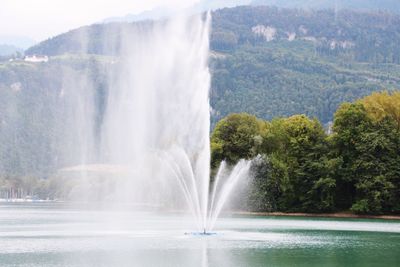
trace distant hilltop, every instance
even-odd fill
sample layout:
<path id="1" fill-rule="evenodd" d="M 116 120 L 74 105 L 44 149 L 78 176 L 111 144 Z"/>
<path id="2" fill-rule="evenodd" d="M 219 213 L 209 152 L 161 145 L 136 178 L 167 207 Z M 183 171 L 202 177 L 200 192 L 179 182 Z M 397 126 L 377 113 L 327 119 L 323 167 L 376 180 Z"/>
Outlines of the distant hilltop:
<path id="1" fill-rule="evenodd" d="M 291 8 L 314 9 L 316 10 L 321 9 L 334 9 L 338 10 L 349 9 L 363 11 L 385 11 L 395 13 L 400 13 L 400 0 L 252 0 L 251 5 L 257 6 L 264 5 L 281 7 L 286 8 Z"/>

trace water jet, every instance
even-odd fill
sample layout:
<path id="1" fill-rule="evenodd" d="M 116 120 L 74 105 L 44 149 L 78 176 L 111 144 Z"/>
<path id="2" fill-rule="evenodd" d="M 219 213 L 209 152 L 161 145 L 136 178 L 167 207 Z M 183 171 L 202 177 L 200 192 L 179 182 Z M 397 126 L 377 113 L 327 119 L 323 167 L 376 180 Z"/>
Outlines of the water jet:
<path id="1" fill-rule="evenodd" d="M 100 160 L 112 165 L 125 166 L 135 171 L 125 175 L 117 190 L 136 201 L 165 204 L 176 209 L 186 209 L 192 214 L 197 231 L 206 236 L 213 228 L 218 217 L 239 180 L 247 175 L 250 165 L 249 161 L 240 161 L 234 168 L 222 163 L 212 188 L 210 188 L 210 108 L 209 94 L 210 88 L 209 53 L 209 41 L 211 17 L 209 13 L 205 15 L 188 16 L 180 15 L 163 22 L 154 22 L 150 31 L 138 29 L 124 31 L 120 41 L 121 46 L 117 70 L 111 74 L 110 85 L 101 136 Z"/>

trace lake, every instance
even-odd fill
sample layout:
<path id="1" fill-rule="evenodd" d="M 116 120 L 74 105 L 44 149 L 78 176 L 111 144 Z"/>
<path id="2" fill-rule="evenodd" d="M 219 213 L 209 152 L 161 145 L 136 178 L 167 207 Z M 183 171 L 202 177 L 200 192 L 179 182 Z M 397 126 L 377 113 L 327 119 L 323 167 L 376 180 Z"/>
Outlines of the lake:
<path id="1" fill-rule="evenodd" d="M 387 220 L 302 218 L 296 217 L 265 217 L 245 216 L 225 217 L 219 220 L 214 235 L 204 236 L 189 234 L 193 231 L 191 218 L 175 214 L 163 214 L 152 212 L 138 212 L 136 207 L 95 207 L 84 204 L 42 203 L 0 203 L 0 266 L 39 266 L 43 267 L 54 266 L 207 266 L 327 266 L 400 266 L 400 222 Z"/>

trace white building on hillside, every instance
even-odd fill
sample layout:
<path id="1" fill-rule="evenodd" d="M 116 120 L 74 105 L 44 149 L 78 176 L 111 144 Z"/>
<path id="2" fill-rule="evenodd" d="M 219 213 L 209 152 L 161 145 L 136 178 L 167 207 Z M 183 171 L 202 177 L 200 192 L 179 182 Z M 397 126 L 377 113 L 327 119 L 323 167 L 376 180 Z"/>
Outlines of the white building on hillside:
<path id="1" fill-rule="evenodd" d="M 49 59 L 48 56 L 38 55 L 27 55 L 29 56 L 25 56 L 24 61 L 29 62 L 37 63 L 42 62 L 48 62 Z"/>

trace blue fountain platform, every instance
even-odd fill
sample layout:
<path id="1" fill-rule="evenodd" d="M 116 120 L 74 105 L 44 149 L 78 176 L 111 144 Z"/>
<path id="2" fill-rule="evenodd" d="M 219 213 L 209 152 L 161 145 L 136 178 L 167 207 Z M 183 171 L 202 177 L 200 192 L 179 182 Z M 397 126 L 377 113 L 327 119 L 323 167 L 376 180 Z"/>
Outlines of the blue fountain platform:
<path id="1" fill-rule="evenodd" d="M 217 233 L 213 232 L 186 232 L 185 235 L 196 236 L 213 236 L 217 235 Z"/>

